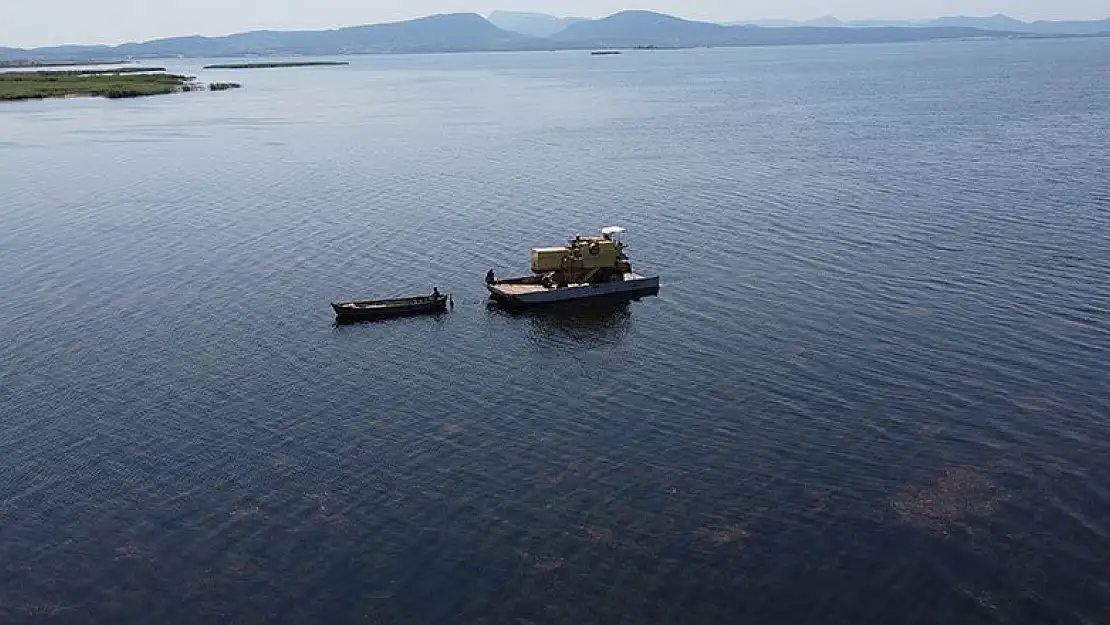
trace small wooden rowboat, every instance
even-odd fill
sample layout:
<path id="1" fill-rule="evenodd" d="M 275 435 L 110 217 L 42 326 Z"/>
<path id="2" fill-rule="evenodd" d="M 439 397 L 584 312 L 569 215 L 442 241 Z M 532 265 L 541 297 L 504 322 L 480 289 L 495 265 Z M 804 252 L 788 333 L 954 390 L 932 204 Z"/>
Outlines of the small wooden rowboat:
<path id="1" fill-rule="evenodd" d="M 359 321 L 381 319 L 393 317 L 409 316 L 444 312 L 447 308 L 450 296 L 441 294 L 437 290 L 433 295 L 391 299 L 357 301 L 333 303 L 331 305 L 339 321 Z"/>

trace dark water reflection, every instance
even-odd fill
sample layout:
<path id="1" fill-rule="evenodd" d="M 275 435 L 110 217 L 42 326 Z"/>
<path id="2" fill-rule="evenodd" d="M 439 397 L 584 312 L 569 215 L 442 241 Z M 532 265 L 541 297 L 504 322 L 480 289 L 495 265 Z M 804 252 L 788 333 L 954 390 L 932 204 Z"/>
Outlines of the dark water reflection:
<path id="1" fill-rule="evenodd" d="M 639 299 L 621 298 L 594 302 L 590 301 L 558 304 L 529 309 L 512 309 L 491 301 L 487 307 L 492 313 L 513 320 L 526 320 L 532 329 L 531 335 L 537 340 L 568 341 L 594 347 L 611 344 L 618 341 L 629 329 L 633 313 L 633 303 Z"/>

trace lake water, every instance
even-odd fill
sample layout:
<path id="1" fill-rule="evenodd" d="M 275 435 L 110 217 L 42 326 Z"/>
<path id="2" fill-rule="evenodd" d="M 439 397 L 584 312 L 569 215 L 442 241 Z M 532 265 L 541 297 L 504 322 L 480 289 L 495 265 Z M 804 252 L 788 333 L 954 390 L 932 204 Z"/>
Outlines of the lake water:
<path id="1" fill-rule="evenodd" d="M 354 57 L 348 67 L 223 72 L 201 70 L 202 61 L 171 61 L 168 68 L 244 84 L 241 90 L 126 101 L 78 100 L 5 104 L 0 114 L 0 614 L 3 623 L 1106 623 L 1110 606 L 1110 39 L 646 52 L 599 58 L 583 53 Z M 635 270 L 663 277 L 659 297 L 583 310 L 513 315 L 489 307 L 482 276 L 527 273 L 529 248 L 624 225 Z M 454 296 L 455 309 L 443 316 L 336 327 L 330 301 L 430 292 L 434 285 Z"/>

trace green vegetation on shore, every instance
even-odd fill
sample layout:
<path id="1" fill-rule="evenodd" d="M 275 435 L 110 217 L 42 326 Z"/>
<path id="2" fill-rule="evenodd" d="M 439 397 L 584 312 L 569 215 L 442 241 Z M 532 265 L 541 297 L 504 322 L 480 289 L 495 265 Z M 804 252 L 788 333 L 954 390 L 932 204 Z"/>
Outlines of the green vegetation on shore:
<path id="1" fill-rule="evenodd" d="M 217 64 L 205 66 L 204 69 L 253 69 L 276 68 L 298 67 L 319 66 L 338 66 L 349 65 L 349 62 L 325 61 L 305 61 L 301 62 L 262 62 L 240 63 Z"/>
<path id="2" fill-rule="evenodd" d="M 125 70 L 57 71 L 34 71 L 0 72 L 0 101 L 24 100 L 81 96 L 114 98 L 128 98 L 158 95 L 198 90 L 204 88 L 187 76 L 162 73 L 149 73 L 161 70 L 148 68 L 129 68 Z M 234 83 L 216 83 L 209 86 L 209 90 L 218 91 L 240 87 Z"/>

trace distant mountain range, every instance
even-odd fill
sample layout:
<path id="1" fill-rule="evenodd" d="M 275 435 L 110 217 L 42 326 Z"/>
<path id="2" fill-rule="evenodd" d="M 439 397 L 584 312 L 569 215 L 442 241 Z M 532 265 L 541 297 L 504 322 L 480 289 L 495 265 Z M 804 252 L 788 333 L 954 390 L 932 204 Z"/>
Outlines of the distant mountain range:
<path id="1" fill-rule="evenodd" d="M 0 60 L 119 59 L 182 57 L 221 57 L 293 55 L 300 56 L 387 53 L 510 51 L 547 49 L 550 45 L 541 40 L 498 28 L 481 16 L 474 14 L 444 14 L 408 21 L 316 31 L 255 31 L 220 37 L 195 36 L 160 39 L 139 43 L 128 43 L 117 46 L 90 46 L 72 45 L 21 50 L 0 47 Z"/>
<path id="2" fill-rule="evenodd" d="M 32 49 L 0 48 L 0 61 L 142 59 L 174 57 L 311 56 L 354 54 L 471 52 L 480 51 L 519 51 L 604 48 L 737 46 L 870 43 L 923 41 L 940 39 L 1110 35 L 1110 22 L 1038 22 L 1031 25 L 1001 16 L 990 18 L 943 18 L 927 25 L 855 24 L 851 25 L 787 25 L 772 27 L 749 24 L 730 25 L 693 21 L 647 11 L 626 11 L 601 19 L 558 18 L 545 15 L 501 12 L 491 15 L 502 27 L 477 14 L 446 14 L 399 22 L 315 31 L 256 31 L 220 37 L 189 36 L 110 46 L 71 45 Z M 1020 30 L 1037 27 L 1041 31 Z M 967 25 L 966 19 L 979 25 Z"/>
<path id="3" fill-rule="evenodd" d="M 672 16 L 643 11 L 627 11 L 599 20 L 576 22 L 549 39 L 567 45 L 586 44 L 603 47 L 714 47 L 903 42 L 971 38 L 1006 38 L 1024 36 L 1016 33 L 955 26 L 846 28 L 809 26 L 769 28 L 752 25 L 730 25 L 684 20 Z"/>

